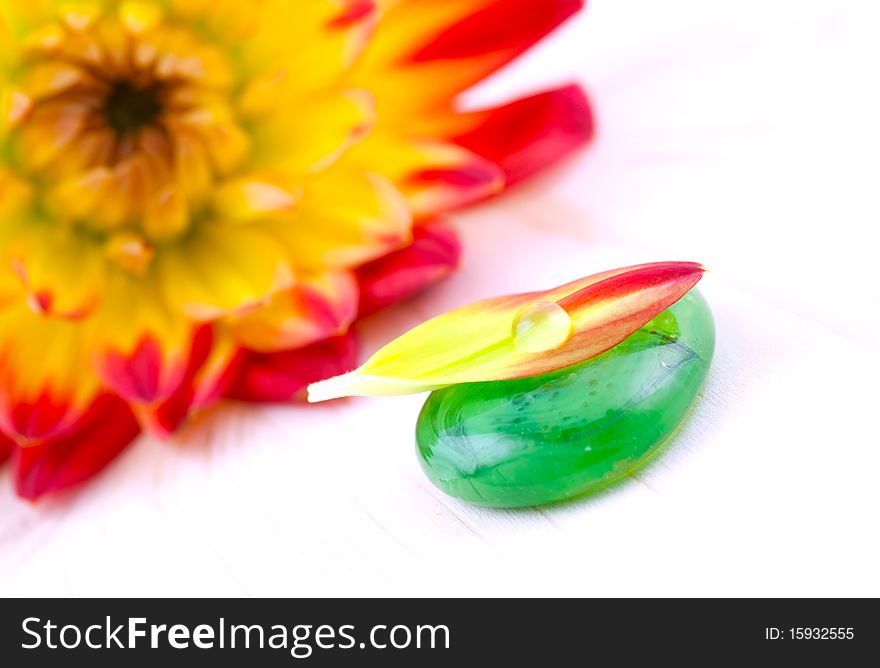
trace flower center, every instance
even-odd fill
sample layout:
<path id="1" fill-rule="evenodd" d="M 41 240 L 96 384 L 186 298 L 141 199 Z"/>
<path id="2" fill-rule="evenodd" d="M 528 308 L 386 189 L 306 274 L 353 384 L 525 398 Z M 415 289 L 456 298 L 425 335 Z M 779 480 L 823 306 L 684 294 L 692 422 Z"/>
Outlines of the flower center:
<path id="1" fill-rule="evenodd" d="M 109 126 L 119 135 L 127 135 L 154 123 L 160 117 L 162 110 L 158 86 L 139 87 L 126 80 L 114 82 L 103 109 L 103 113 Z"/>
<path id="2" fill-rule="evenodd" d="M 186 27 L 162 20 L 163 14 L 141 14 L 148 3 L 107 3 L 107 11 L 86 17 L 65 9 L 60 13 L 61 23 L 43 26 L 31 40 L 33 46 L 22 61 L 17 122 L 12 148 L 23 169 L 40 182 L 40 208 L 59 224 L 107 244 L 109 257 L 128 268 L 147 266 L 151 248 L 177 240 L 211 211 L 214 184 L 240 168 L 250 154 L 250 137 L 240 125 L 233 92 L 237 81 L 226 55 L 215 45 Z"/>

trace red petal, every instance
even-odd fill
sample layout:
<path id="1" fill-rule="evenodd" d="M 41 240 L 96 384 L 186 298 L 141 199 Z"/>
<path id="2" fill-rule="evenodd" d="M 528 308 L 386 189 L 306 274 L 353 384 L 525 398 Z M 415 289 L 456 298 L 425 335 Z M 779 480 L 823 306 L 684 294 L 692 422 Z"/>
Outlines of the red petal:
<path id="1" fill-rule="evenodd" d="M 429 224 L 414 227 L 412 243 L 406 247 L 360 267 L 356 272 L 361 287 L 360 312 L 361 317 L 365 316 L 415 295 L 445 278 L 457 267 L 461 253 L 461 246 L 454 232 L 445 224 L 436 221 Z"/>
<path id="2" fill-rule="evenodd" d="M 10 439 L 0 431 L 0 466 L 2 466 L 11 455 L 16 445 L 14 441 Z"/>
<path id="3" fill-rule="evenodd" d="M 17 448 L 13 461 L 16 490 L 21 497 L 35 500 L 48 493 L 61 491 L 86 481 L 101 471 L 139 435 L 139 426 L 131 410 L 124 401 L 113 395 L 104 395 L 94 402 L 75 429 L 63 436 L 39 441 Z"/>
<path id="4" fill-rule="evenodd" d="M 168 349 L 169 343 L 148 332 L 143 335 L 135 348 L 128 354 L 108 347 L 98 359 L 98 369 L 106 385 L 123 398 L 135 404 L 154 405 L 170 398 L 184 383 L 187 369 L 195 364 L 201 365 L 210 348 L 210 331 L 206 340 L 204 331 L 209 326 L 201 326 L 193 329 L 179 340 L 183 349 L 177 354 Z M 207 350 L 201 349 L 207 342 Z"/>
<path id="5" fill-rule="evenodd" d="M 357 342 L 353 332 L 303 348 L 284 352 L 263 354 L 250 352 L 242 363 L 241 371 L 227 394 L 229 398 L 251 402 L 286 402 L 301 397 L 309 384 L 350 371 L 357 366 Z"/>
<path id="6" fill-rule="evenodd" d="M 77 416 L 69 401 L 65 399 L 55 399 L 45 391 L 32 401 L 15 403 L 6 408 L 3 416 L 4 428 L 11 433 L 15 433 L 25 439 L 49 437 L 64 431 Z"/>
<path id="7" fill-rule="evenodd" d="M 584 0 L 496 0 L 485 7 L 467 16 L 462 20 L 439 33 L 429 42 L 416 51 L 410 58 L 415 61 L 444 60 L 467 58 L 497 53 L 501 53 L 506 56 L 496 64 L 497 68 L 521 54 L 555 29 L 584 6 Z"/>
<path id="8" fill-rule="evenodd" d="M 160 393 L 163 362 L 162 346 L 153 336 L 145 335 L 131 354 L 126 356 L 114 351 L 107 352 L 102 369 L 105 378 L 113 380 L 113 389 L 132 401 L 150 402 L 155 400 Z"/>
<path id="9" fill-rule="evenodd" d="M 203 334 L 202 341 L 197 342 L 199 352 L 194 354 L 181 387 L 166 401 L 146 412 L 140 413 L 141 420 L 147 422 L 152 433 L 164 438 L 170 437 L 182 426 L 194 411 L 207 407 L 219 401 L 238 376 L 246 354 L 241 350 L 230 359 L 220 370 L 205 369 L 211 346 L 210 338 Z M 210 334 L 210 329 L 205 329 Z"/>
<path id="10" fill-rule="evenodd" d="M 408 197 L 416 215 L 420 217 L 434 215 L 465 207 L 500 193 L 504 190 L 506 184 L 504 176 L 499 166 L 471 152 L 461 163 L 452 166 L 428 167 L 409 174 L 402 184 L 403 189 Z"/>
<path id="11" fill-rule="evenodd" d="M 565 157 L 591 139 L 594 133 L 594 121 L 588 99 L 579 86 L 572 85 L 519 100 L 501 107 L 473 114 L 478 122 L 474 129 L 452 140 L 501 167 L 507 175 L 507 185 L 510 186 L 529 177 Z"/>

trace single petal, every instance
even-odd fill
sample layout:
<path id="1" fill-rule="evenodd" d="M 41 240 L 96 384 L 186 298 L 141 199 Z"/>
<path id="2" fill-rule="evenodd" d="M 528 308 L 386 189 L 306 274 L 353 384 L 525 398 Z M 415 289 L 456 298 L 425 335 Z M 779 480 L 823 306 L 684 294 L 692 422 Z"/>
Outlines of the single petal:
<path id="1" fill-rule="evenodd" d="M 303 347 L 332 336 L 344 334 L 358 314 L 358 286 L 354 277 L 348 272 L 328 272 L 323 274 L 299 277 L 298 283 L 289 290 L 276 294 L 266 306 L 248 313 L 227 320 L 227 324 L 244 347 L 257 351 L 270 352 Z"/>
<path id="2" fill-rule="evenodd" d="M 567 156 L 592 138 L 594 130 L 593 116 L 586 96 L 578 86 L 567 86 L 513 102 L 497 108 L 466 115 L 464 121 L 470 128 L 455 136 L 452 140 L 502 168 L 505 174 L 508 188 Z"/>
<path id="3" fill-rule="evenodd" d="M 35 500 L 47 494 L 61 491 L 83 483 L 99 473 L 125 449 L 139 434 L 139 427 L 132 412 L 124 401 L 111 395 L 103 395 L 94 402 L 73 430 L 60 436 L 33 442 L 17 448 L 13 462 L 15 484 L 17 493 L 25 499 Z"/>
<path id="4" fill-rule="evenodd" d="M 333 338 L 304 348 L 283 352 L 264 354 L 251 352 L 244 359 L 238 376 L 227 392 L 227 397 L 248 402 L 286 402 L 304 397 L 306 387 L 310 384 L 349 371 L 357 365 L 357 340 L 352 332 L 342 336 Z"/>
<path id="5" fill-rule="evenodd" d="M 37 315 L 24 305 L 17 305 L 0 311 L 0 429 L 6 433 L 24 439 L 37 439 L 51 437 L 65 430 L 78 421 L 99 390 L 99 381 L 89 366 L 84 331 L 80 323 Z"/>
<path id="6" fill-rule="evenodd" d="M 461 253 L 461 246 L 454 232 L 442 222 L 434 221 L 429 224 L 415 226 L 413 233 L 413 240 L 409 245 L 360 267 L 356 273 L 360 288 L 359 316 L 363 317 L 420 293 L 445 278 L 457 267 Z"/>
<path id="7" fill-rule="evenodd" d="M 681 262 L 664 262 L 637 266 L 597 274 L 548 291 L 501 297 L 478 302 L 435 318 L 419 326 L 387 345 L 354 372 L 310 387 L 310 401 L 318 401 L 352 395 L 360 396 L 416 393 L 462 383 L 512 379 L 542 374 L 589 359 L 615 346 L 687 293 L 701 278 L 705 270 L 700 264 Z"/>

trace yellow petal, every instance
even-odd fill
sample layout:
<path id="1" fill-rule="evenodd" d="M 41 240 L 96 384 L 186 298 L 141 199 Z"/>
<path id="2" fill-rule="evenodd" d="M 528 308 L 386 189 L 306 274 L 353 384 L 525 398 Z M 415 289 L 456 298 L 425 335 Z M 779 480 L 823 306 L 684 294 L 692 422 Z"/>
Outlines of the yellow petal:
<path id="1" fill-rule="evenodd" d="M 208 321 L 266 303 L 276 293 L 293 285 L 293 276 L 287 255 L 282 246 L 263 233 L 250 227 L 217 223 L 203 222 L 187 237 L 176 244 L 162 249 L 154 261 L 166 300 L 194 320 Z"/>
<path id="2" fill-rule="evenodd" d="M 352 2 L 336 0 L 311 0 L 307 2 L 270 2 L 265 4 L 260 12 L 251 11 L 252 3 L 248 3 L 247 8 L 251 15 L 259 14 L 259 21 L 248 25 L 251 35 L 242 43 L 241 57 L 244 70 L 254 76 L 264 75 L 280 66 L 291 72 L 290 83 L 299 99 L 306 99 L 339 82 L 367 44 L 376 17 L 368 3 L 357 3 L 361 11 L 350 14 Z M 224 8 L 221 3 L 212 3 L 218 5 L 213 11 L 215 15 L 222 15 Z M 231 4 L 238 5 L 238 0 L 232 0 Z"/>
<path id="3" fill-rule="evenodd" d="M 28 182 L 7 169 L 0 168 L 0 220 L 0 233 L 5 221 L 17 216 L 22 213 L 33 200 L 34 192 L 33 186 Z"/>
<path id="4" fill-rule="evenodd" d="M 163 21 L 163 11 L 161 7 L 151 3 L 139 1 L 128 1 L 121 4 L 119 10 L 119 18 L 128 31 L 134 34 L 141 34 L 149 32 L 155 29 Z"/>
<path id="5" fill-rule="evenodd" d="M 33 100 L 25 91 L 18 87 L 6 86 L 0 92 L 0 136 L 6 134 L 9 130 L 18 126 L 28 115 L 33 108 Z"/>
<path id="6" fill-rule="evenodd" d="M 50 195 L 50 202 L 54 205 L 53 213 L 60 218 L 71 220 L 83 220 L 91 226 L 106 230 L 115 230 L 142 213 L 153 187 L 153 176 L 148 158 L 141 153 L 136 152 L 112 168 L 100 167 L 62 182 Z"/>
<path id="7" fill-rule="evenodd" d="M 90 240 L 79 235 L 74 231 L 57 226 L 42 224 L 29 226 L 9 243 L 7 250 L 17 274 L 26 290 L 31 307 L 36 313 L 71 318 L 81 318 L 94 308 L 102 293 L 104 285 L 103 259 L 99 247 Z"/>
<path id="8" fill-rule="evenodd" d="M 37 26 L 44 25 L 53 19 L 53 3 L 43 1 L 21 2 L 14 0 L 4 0 L 0 9 L 0 16 L 2 16 L 2 24 L 13 37 L 21 37 L 35 30 Z"/>
<path id="9" fill-rule="evenodd" d="M 4 267 L 0 271 L 0 311 L 9 307 L 15 304 L 22 304 L 25 300 L 26 294 L 19 280 L 14 274 L 10 268 Z"/>
<path id="10" fill-rule="evenodd" d="M 241 222 L 251 222 L 268 216 L 289 213 L 293 211 L 302 194 L 297 188 L 272 182 L 272 178 L 265 178 L 255 175 L 234 180 L 224 184 L 217 189 L 214 198 L 214 208 L 225 219 Z"/>
<path id="11" fill-rule="evenodd" d="M 86 30 L 93 26 L 102 13 L 103 7 L 101 2 L 93 1 L 84 1 L 80 2 L 62 2 L 58 9 L 58 14 L 61 19 L 69 29 L 75 32 L 81 32 Z"/>
<path id="12" fill-rule="evenodd" d="M 204 199 L 209 192 L 213 181 L 213 173 L 208 152 L 202 141 L 190 132 L 180 132 L 175 135 L 174 170 L 175 180 L 181 187 L 189 202 L 198 202 Z"/>
<path id="13" fill-rule="evenodd" d="M 203 108 L 179 116 L 169 123 L 175 136 L 183 135 L 188 136 L 201 143 L 210 162 L 206 165 L 223 174 L 231 173 L 244 161 L 251 149 L 251 138 L 223 111 Z"/>
<path id="14" fill-rule="evenodd" d="M 184 194 L 175 183 L 164 188 L 153 196 L 144 214 L 143 225 L 144 232 L 152 239 L 158 241 L 172 240 L 178 237 L 188 229 L 190 222 L 190 211 Z"/>
<path id="15" fill-rule="evenodd" d="M 151 264 L 155 251 L 139 234 L 129 231 L 124 231 L 110 237 L 104 247 L 104 254 L 110 261 L 134 276 L 145 276 Z"/>
<path id="16" fill-rule="evenodd" d="M 72 104 L 48 105 L 44 108 L 34 109 L 27 122 L 19 129 L 18 146 L 18 153 L 23 164 L 29 169 L 38 170 L 45 168 L 75 141 L 79 137 L 86 127 L 90 111 L 86 105 Z"/>
<path id="17" fill-rule="evenodd" d="M 24 88 L 30 98 L 37 100 L 50 97 L 84 85 L 95 84 L 95 80 L 84 69 L 68 63 L 55 61 L 50 61 L 38 64 L 30 68 L 25 79 Z"/>
<path id="18" fill-rule="evenodd" d="M 360 90 L 349 90 L 317 98 L 292 106 L 281 105 L 276 114 L 257 123 L 255 130 L 256 153 L 261 162 L 291 175 L 313 173 L 327 168 L 367 135 L 375 122 L 374 100 L 371 94 Z"/>
<path id="19" fill-rule="evenodd" d="M 417 327 L 384 347 L 354 372 L 312 385 L 309 389 L 310 402 L 354 395 L 383 395 L 416 393 L 456 384 L 518 378 L 542 374 L 592 358 L 612 348 L 686 294 L 702 277 L 705 268 L 695 263 L 667 262 L 636 266 L 597 274 L 548 291 L 501 297 L 478 302 L 435 318 Z"/>

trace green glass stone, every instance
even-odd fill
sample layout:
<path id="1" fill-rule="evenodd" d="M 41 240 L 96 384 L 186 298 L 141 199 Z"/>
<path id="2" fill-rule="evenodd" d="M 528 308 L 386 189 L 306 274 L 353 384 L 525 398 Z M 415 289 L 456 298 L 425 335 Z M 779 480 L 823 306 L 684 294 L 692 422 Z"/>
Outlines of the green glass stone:
<path id="1" fill-rule="evenodd" d="M 652 455 L 680 423 L 706 377 L 714 351 L 715 333 L 711 311 L 700 293 L 694 290 L 616 347 L 591 360 L 544 375 L 515 380 L 457 385 L 430 394 L 417 423 L 417 449 L 421 465 L 429 478 L 444 493 L 475 504 L 496 507 L 534 506 L 564 500 L 601 488 L 639 468 Z"/>

